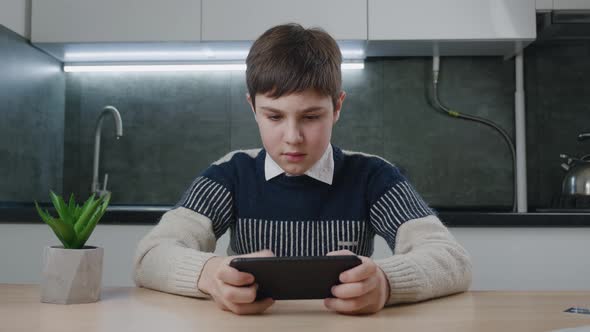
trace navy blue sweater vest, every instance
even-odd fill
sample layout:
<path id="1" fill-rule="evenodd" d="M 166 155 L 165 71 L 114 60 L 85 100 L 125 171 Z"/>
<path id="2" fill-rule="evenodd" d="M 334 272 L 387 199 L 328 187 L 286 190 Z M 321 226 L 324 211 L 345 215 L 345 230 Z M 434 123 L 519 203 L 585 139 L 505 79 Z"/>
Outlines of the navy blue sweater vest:
<path id="1" fill-rule="evenodd" d="M 406 221 L 434 214 L 396 167 L 379 157 L 343 151 L 333 146 L 334 174 L 332 186 L 307 176 L 288 176 L 283 174 L 267 181 L 263 172 L 266 153 L 263 148 L 256 154 L 239 151 L 230 154 L 220 162 L 212 165 L 196 178 L 177 205 L 190 209 L 211 219 L 216 239 L 231 229 L 230 250 L 237 254 L 244 254 L 269 248 L 278 256 L 322 256 L 331 251 L 347 249 L 358 255 L 369 256 L 373 253 L 373 242 L 375 234 L 382 236 L 393 251 L 395 246 L 395 238 L 398 228 Z"/>

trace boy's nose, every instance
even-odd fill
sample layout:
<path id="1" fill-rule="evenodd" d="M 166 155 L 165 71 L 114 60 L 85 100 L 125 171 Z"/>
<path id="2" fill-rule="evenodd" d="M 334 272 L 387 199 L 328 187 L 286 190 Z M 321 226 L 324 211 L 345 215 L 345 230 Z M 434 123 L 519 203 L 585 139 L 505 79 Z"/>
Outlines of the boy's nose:
<path id="1" fill-rule="evenodd" d="M 299 127 L 300 126 L 294 125 L 289 125 L 286 130 L 285 137 L 286 142 L 289 144 L 298 144 L 302 142 L 303 140 L 303 136 Z"/>

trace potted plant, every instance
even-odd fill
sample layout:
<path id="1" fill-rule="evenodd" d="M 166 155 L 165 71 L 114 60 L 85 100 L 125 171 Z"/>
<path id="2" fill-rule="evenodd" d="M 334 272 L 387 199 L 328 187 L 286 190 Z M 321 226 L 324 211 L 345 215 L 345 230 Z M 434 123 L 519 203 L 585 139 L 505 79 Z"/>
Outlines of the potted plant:
<path id="1" fill-rule="evenodd" d="M 67 304 L 96 302 L 100 298 L 102 275 L 103 248 L 85 245 L 96 225 L 105 212 L 110 200 L 110 193 L 98 198 L 93 195 L 81 206 L 76 203 L 72 193 L 67 204 L 62 197 L 51 191 L 50 197 L 59 217 L 55 218 L 46 210 L 42 210 L 35 201 L 35 204 L 38 214 L 53 231 L 63 245 L 46 247 L 44 251 L 41 290 L 41 302 L 50 303 Z"/>

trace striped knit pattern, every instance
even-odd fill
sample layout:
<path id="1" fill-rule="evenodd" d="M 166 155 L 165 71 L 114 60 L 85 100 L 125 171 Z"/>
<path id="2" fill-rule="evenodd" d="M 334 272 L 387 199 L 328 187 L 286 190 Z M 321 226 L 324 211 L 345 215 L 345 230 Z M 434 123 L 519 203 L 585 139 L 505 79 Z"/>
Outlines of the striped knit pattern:
<path id="1" fill-rule="evenodd" d="M 277 256 L 323 256 L 329 252 L 344 249 L 349 250 L 359 255 L 370 256 L 373 251 L 373 239 L 375 234 L 366 221 L 340 220 L 312 221 L 292 221 L 266 220 L 247 218 L 240 218 L 232 228 L 230 245 L 233 252 L 237 254 L 244 254 L 269 248 Z"/>
<path id="2" fill-rule="evenodd" d="M 380 158 L 349 152 L 343 153 L 340 149 L 334 148 L 335 180 L 332 186 L 306 176 L 291 176 L 280 175 L 268 181 L 264 178 L 265 150 L 236 152 L 209 167 L 196 179 L 185 193 L 179 204 L 203 215 L 211 220 L 215 237 L 219 238 L 230 228 L 230 251 L 236 254 L 245 254 L 269 248 L 276 256 L 322 256 L 332 251 L 347 249 L 358 255 L 371 256 L 374 248 L 374 236 L 379 235 L 385 239 L 390 248 L 394 250 L 397 231 L 404 222 L 428 216 L 434 213 L 393 165 Z"/>
<path id="3" fill-rule="evenodd" d="M 210 218 L 213 224 L 213 229 L 216 237 L 218 238 L 223 235 L 234 219 L 233 212 L 233 201 L 230 192 L 223 186 L 205 177 L 199 176 L 193 183 L 181 201 L 181 205 L 206 216 Z"/>
<path id="4" fill-rule="evenodd" d="M 377 233 L 384 237 L 388 243 L 393 243 L 398 229 L 405 221 L 420 218 L 434 214 L 423 200 L 405 180 L 394 185 L 387 191 L 372 206 L 370 212 L 370 220 Z"/>

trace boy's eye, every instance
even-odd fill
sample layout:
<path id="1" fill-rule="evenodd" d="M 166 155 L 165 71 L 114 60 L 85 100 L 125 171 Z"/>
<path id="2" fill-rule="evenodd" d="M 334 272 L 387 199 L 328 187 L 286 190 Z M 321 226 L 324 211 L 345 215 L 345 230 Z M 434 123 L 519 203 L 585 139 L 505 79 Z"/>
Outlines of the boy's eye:
<path id="1" fill-rule="evenodd" d="M 267 118 L 272 121 L 278 121 L 282 119 L 284 117 L 281 115 L 267 115 Z M 316 120 L 320 118 L 322 116 L 320 115 L 307 115 L 302 118 L 305 120 Z"/>

